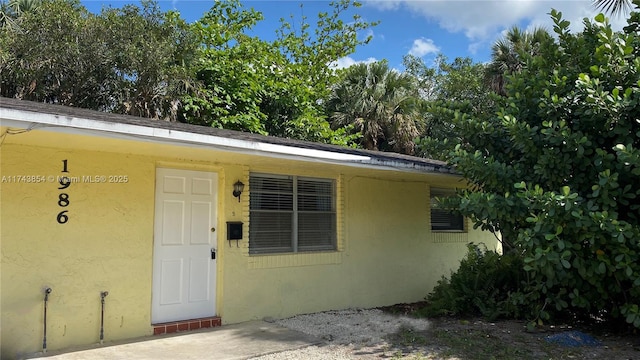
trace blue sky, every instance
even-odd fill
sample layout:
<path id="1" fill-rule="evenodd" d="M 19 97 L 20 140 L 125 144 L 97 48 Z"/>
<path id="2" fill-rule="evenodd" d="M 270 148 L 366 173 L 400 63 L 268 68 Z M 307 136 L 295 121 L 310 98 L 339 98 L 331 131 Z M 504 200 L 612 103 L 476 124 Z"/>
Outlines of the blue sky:
<path id="1" fill-rule="evenodd" d="M 539 26 L 552 30 L 552 24 L 548 14 L 552 7 L 562 12 L 565 19 L 571 21 L 573 31 L 579 31 L 582 26 L 582 19 L 586 17 L 592 19 L 597 13 L 590 0 L 559 0 L 554 1 L 534 0 L 410 0 L 360 0 L 364 5 L 355 11 L 367 21 L 380 21 L 380 24 L 361 36 L 373 35 L 373 39 L 368 45 L 358 48 L 356 52 L 339 61 L 339 66 L 347 66 L 354 63 L 385 59 L 395 68 L 402 69 L 402 57 L 409 53 L 423 58 L 430 65 L 439 52 L 451 59 L 458 57 L 470 57 L 479 63 L 489 61 L 491 44 L 514 24 L 526 29 Z M 254 34 L 272 40 L 279 25 L 279 18 L 288 18 L 292 14 L 298 19 L 303 12 L 312 23 L 318 11 L 330 11 L 329 1 L 319 0 L 310 1 L 282 0 L 254 0 L 242 2 L 248 7 L 252 7 L 263 13 L 265 19 L 254 28 Z M 177 9 L 187 21 L 197 21 L 213 4 L 213 0 L 173 0 L 158 2 L 164 10 Z M 99 12 L 104 5 L 119 7 L 127 3 L 139 4 L 139 1 L 119 1 L 83 0 L 83 4 L 92 12 Z M 614 18 L 610 21 L 619 30 L 625 23 L 624 18 Z"/>

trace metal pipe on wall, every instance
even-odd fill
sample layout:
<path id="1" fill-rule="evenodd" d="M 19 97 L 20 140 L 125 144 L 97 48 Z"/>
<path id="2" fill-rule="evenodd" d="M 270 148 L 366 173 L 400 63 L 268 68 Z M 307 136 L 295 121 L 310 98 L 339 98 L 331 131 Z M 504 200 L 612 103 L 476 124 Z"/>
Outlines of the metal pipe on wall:
<path id="1" fill-rule="evenodd" d="M 43 353 L 46 353 L 47 349 L 47 306 L 49 294 L 53 291 L 50 287 L 45 287 L 44 292 L 45 293 L 44 298 L 44 312 L 43 333 Z"/>
<path id="2" fill-rule="evenodd" d="M 104 316 L 105 302 L 105 298 L 108 294 L 108 291 L 103 291 L 100 293 L 101 301 L 101 315 L 100 336 L 100 344 L 103 344 L 104 336 Z"/>

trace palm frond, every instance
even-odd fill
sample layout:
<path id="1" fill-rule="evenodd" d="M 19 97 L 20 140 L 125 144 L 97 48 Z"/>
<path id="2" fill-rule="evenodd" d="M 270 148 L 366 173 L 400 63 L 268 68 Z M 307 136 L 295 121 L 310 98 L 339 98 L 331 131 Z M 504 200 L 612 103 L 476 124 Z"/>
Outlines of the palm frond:
<path id="1" fill-rule="evenodd" d="M 593 0 L 593 5 L 596 9 L 605 13 L 612 16 L 618 16 L 623 15 L 631 11 L 632 7 L 632 0 Z"/>
<path id="2" fill-rule="evenodd" d="M 362 134 L 361 145 L 370 150 L 387 149 L 391 146 L 394 150 L 413 154 L 413 142 L 420 119 L 417 115 L 413 105 L 412 96 L 416 93 L 414 80 L 410 75 L 391 69 L 386 61 L 367 64 L 360 63 L 352 66 L 346 70 L 341 81 L 333 87 L 331 94 L 327 102 L 327 107 L 333 127 L 351 124 L 353 128 Z M 402 118 L 403 122 L 399 124 L 397 118 Z"/>

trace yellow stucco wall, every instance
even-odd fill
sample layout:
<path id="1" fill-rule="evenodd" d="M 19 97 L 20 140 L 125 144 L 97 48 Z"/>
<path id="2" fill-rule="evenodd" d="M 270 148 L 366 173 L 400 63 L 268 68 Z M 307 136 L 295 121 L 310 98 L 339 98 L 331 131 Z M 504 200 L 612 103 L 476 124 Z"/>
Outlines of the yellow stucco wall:
<path id="1" fill-rule="evenodd" d="M 431 233 L 429 222 L 429 187 L 456 185 L 459 179 L 443 176 L 392 172 L 235 154 L 194 147 L 182 147 L 130 140 L 120 140 L 36 130 L 27 133 L 6 136 L 0 148 L 0 182 L 1 300 L 1 358 L 12 358 L 39 351 L 42 347 L 43 287 L 53 288 L 48 305 L 47 343 L 49 350 L 98 343 L 100 320 L 100 291 L 106 290 L 105 341 L 151 335 L 151 311 L 155 174 L 157 166 L 218 172 L 219 183 L 217 287 L 217 312 L 226 324 L 267 317 L 281 318 L 301 313 L 352 307 L 367 307 L 421 300 L 441 276 L 457 266 L 468 241 L 487 243 L 490 248 L 496 246 L 492 235 L 471 230 L 467 233 Z M 338 185 L 338 251 L 320 253 L 252 256 L 248 255 L 249 187 L 245 189 L 241 203 L 231 196 L 231 184 L 240 178 L 246 185 L 251 171 L 334 178 Z M 48 177 L 65 175 L 60 171 L 66 158 L 70 176 L 127 176 L 125 183 L 91 183 L 80 181 L 69 185 L 68 223 L 59 225 L 55 217 L 61 210 L 59 184 Z M 225 241 L 225 222 L 243 220 L 245 236 L 238 244 Z M 31 183 L 13 176 L 44 176 L 43 182 Z"/>
<path id="2" fill-rule="evenodd" d="M 151 257 L 153 229 L 153 206 L 154 182 L 154 164 L 138 156 L 130 155 L 109 156 L 105 153 L 86 153 L 57 149 L 6 145 L 2 145 L 2 175 L 6 179 L 1 188 L 2 214 L 2 354 L 10 356 L 36 350 L 42 347 L 43 289 L 46 285 L 52 288 L 48 306 L 48 339 L 50 349 L 97 342 L 100 320 L 100 291 L 108 291 L 105 326 L 115 338 L 125 338 L 149 334 L 149 299 L 151 291 Z M 130 181 L 126 184 L 99 184 L 73 183 L 64 191 L 69 194 L 68 222 L 62 225 L 57 223 L 57 215 L 62 209 L 58 204 L 60 191 L 58 182 L 48 181 L 40 183 L 14 183 L 5 177 L 14 175 L 42 175 L 56 177 L 61 174 L 62 159 L 67 159 L 70 174 L 127 174 Z"/>

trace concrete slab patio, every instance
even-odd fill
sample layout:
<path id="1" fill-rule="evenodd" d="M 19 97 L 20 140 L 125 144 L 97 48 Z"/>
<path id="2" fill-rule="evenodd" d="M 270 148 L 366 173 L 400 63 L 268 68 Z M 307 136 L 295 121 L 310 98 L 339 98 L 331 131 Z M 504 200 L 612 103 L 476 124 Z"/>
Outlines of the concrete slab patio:
<path id="1" fill-rule="evenodd" d="M 253 321 L 240 324 L 228 325 L 207 330 L 141 338 L 131 342 L 121 343 L 107 343 L 90 348 L 75 349 L 35 354 L 32 358 L 44 358 L 48 360 L 116 360 L 120 359 L 135 360 L 145 360 L 149 359 L 160 360 L 202 360 L 206 359 L 219 360 L 246 359 L 257 356 L 305 347 L 322 342 L 318 338 L 263 321 Z"/>

